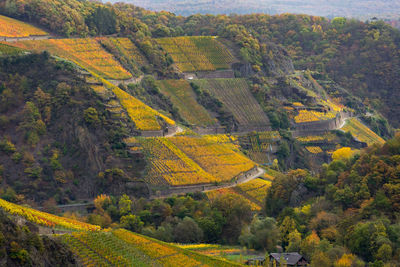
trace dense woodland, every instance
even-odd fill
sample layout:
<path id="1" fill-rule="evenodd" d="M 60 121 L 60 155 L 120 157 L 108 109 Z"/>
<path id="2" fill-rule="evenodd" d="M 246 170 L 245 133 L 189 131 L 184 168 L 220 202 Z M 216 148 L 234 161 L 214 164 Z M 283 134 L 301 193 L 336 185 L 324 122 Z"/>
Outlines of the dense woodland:
<path id="1" fill-rule="evenodd" d="M 188 35 L 217 35 L 230 39 L 239 46 L 241 56 L 252 65 L 255 72 L 268 72 L 268 62 L 275 46 L 269 43 L 274 43 L 284 47 L 293 60 L 296 69 L 305 69 L 316 70 L 329 77 L 359 97 L 369 106 L 382 112 L 395 127 L 399 126 L 398 102 L 400 85 L 398 73 L 400 68 L 400 57 L 399 52 L 400 32 L 380 21 L 366 23 L 351 19 L 337 18 L 330 21 L 322 17 L 286 14 L 273 16 L 258 14 L 240 16 L 236 15 L 226 16 L 194 15 L 187 17 L 176 16 L 172 13 L 162 12 L 156 13 L 126 4 L 103 5 L 93 2 L 83 2 L 71 0 L 66 2 L 56 1 L 57 2 L 40 1 L 40 5 L 30 1 L 5 1 L 0 4 L 0 11 L 4 14 L 40 25 L 56 33 L 67 36 L 84 36 L 117 33 L 133 37 L 136 43 L 158 68 L 161 72 L 168 65 L 168 61 L 148 37 L 158 37 Z"/>
<path id="2" fill-rule="evenodd" d="M 129 123 L 107 111 L 102 98 L 94 93 L 73 64 L 51 56 L 48 52 L 24 54 L 18 49 L 2 46 L 10 56 L 0 56 L 0 197 L 10 202 L 41 204 L 45 210 L 58 213 L 57 204 L 66 204 L 76 200 L 94 200 L 95 211 L 85 217 L 69 212 L 66 216 L 104 227 L 120 227 L 167 242 L 190 243 L 216 243 L 242 246 L 265 253 L 279 251 L 300 252 L 315 266 L 397 266 L 400 261 L 399 181 L 400 177 L 400 135 L 394 136 L 393 129 L 400 126 L 400 32 L 381 21 L 365 22 L 342 18 L 329 19 L 314 16 L 286 14 L 273 16 L 262 14 L 242 15 L 195 15 L 184 17 L 165 12 L 154 12 L 126 4 L 103 4 L 87 1 L 8 0 L 0 2 L 0 13 L 41 27 L 56 36 L 67 37 L 118 36 L 129 37 L 144 56 L 146 64 L 139 65 L 125 57 L 105 38 L 101 45 L 135 76 L 144 75 L 138 84 L 120 85 L 120 89 L 158 110 L 162 110 L 179 123 L 187 123 L 171 99 L 164 95 L 161 80 L 180 78 L 173 66 L 173 58 L 152 38 L 183 36 L 218 36 L 227 43 L 241 64 L 231 66 L 237 78 L 247 77 L 249 89 L 280 139 L 276 154 L 277 160 L 271 166 L 277 174 L 269 189 L 261 211 L 255 213 L 243 198 L 230 195 L 222 195 L 212 200 L 202 193 L 148 200 L 150 192 L 142 177 L 149 167 L 141 154 L 129 153 L 124 139 L 131 136 Z M 324 154 L 325 165 L 314 167 L 297 140 L 291 136 L 288 113 L 277 99 L 303 103 L 317 101 L 298 89 L 307 84 L 315 95 L 336 92 L 342 96 L 346 106 L 361 114 L 364 122 L 388 141 L 383 145 L 373 145 L 363 149 L 350 134 L 338 131 L 333 133 L 339 147 L 355 144 L 361 150 L 339 149 L 331 155 Z M 6 246 L 0 252 L 0 260 L 5 257 L 7 264 L 26 265 L 49 259 L 39 259 L 37 253 L 56 246 L 61 253 L 50 257 L 65 261 L 68 252 L 60 245 L 33 234 L 37 229 L 16 226 L 5 219 L 0 222 L 0 243 Z M 213 112 L 221 125 L 232 128 L 237 124 L 231 112 L 196 81 L 188 84 L 200 104 Z M 15 237 L 5 236 L 8 228 L 15 232 Z M 321 87 L 309 85 L 320 81 Z"/>

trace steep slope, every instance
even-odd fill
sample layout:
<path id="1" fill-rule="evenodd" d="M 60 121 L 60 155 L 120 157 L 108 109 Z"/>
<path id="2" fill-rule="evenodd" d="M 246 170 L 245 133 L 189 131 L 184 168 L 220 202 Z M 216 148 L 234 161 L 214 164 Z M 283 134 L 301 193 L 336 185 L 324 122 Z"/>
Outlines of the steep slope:
<path id="1" fill-rule="evenodd" d="M 248 130 L 246 131 L 265 129 L 269 129 L 269 122 L 268 118 L 249 90 L 248 82 L 244 79 L 211 79 L 205 80 L 195 80 L 194 83 L 198 85 L 202 89 L 209 91 L 209 93 L 223 103 L 232 114 L 238 125 L 239 131 Z"/>
<path id="2" fill-rule="evenodd" d="M 0 265 L 5 266 L 72 266 L 79 266 L 72 253 L 65 244 L 56 239 L 42 235 L 39 235 L 37 227 L 33 223 L 18 224 L 12 219 L 2 210 L 0 208 Z"/>
<path id="3" fill-rule="evenodd" d="M 142 149 L 150 162 L 148 173 L 146 177 L 146 181 L 153 185 L 170 185 L 174 186 L 195 185 L 218 183 L 228 183 L 237 180 L 239 176 L 250 171 L 255 168 L 255 164 L 249 159 L 237 152 L 227 145 L 218 143 L 209 139 L 200 137 L 196 137 L 176 136 L 178 137 L 163 138 L 139 139 L 137 142 L 141 145 Z"/>
<path id="4" fill-rule="evenodd" d="M 107 111 L 103 103 L 83 80 L 79 78 L 73 66 L 61 61 L 55 61 L 45 53 L 22 56 L 13 59 L 7 58 L 0 59 L 0 135 L 1 187 L 3 193 L 9 187 L 14 189 L 16 193 L 38 202 L 53 198 L 61 203 L 76 199 L 91 198 L 100 191 L 117 192 L 123 189 L 126 183 L 133 183 L 131 188 L 135 190 L 134 181 L 144 167 L 144 163 L 134 155 L 127 155 L 122 139 L 128 135 L 129 128 Z"/>
<path id="5" fill-rule="evenodd" d="M 220 69 L 228 69 L 235 60 L 231 54 L 221 43 L 216 40 L 216 37 L 206 36 L 200 36 L 196 37 L 185 37 L 165 38 L 155 39 L 158 43 L 172 58 L 180 71 L 185 72 L 208 71 L 212 71 Z"/>
<path id="6" fill-rule="evenodd" d="M 18 37 L 22 37 L 37 36 L 46 35 L 48 34 L 44 31 L 28 24 L 8 17 L 2 16 L 0 14 L 0 41 L 4 37 L 9 37 L 13 38 Z"/>
<path id="7" fill-rule="evenodd" d="M 382 138 L 372 131 L 358 120 L 356 118 L 352 118 L 347 121 L 346 122 L 342 129 L 343 130 L 347 132 L 349 132 L 356 138 L 360 141 L 363 142 L 367 143 L 368 145 L 377 144 L 382 144 L 385 142 Z"/>
<path id="8" fill-rule="evenodd" d="M 54 39 L 46 40 L 24 41 L 12 43 L 12 45 L 21 48 L 38 52 L 47 51 L 53 54 L 72 61 L 81 66 L 107 79 L 122 80 L 126 80 L 132 77 L 130 73 L 122 67 L 120 63 L 113 58 L 113 56 L 103 49 L 99 43 L 93 38 L 85 38 L 80 39 Z"/>
<path id="9" fill-rule="evenodd" d="M 322 172 L 315 179 L 303 170 L 293 170 L 282 176 L 278 176 L 273 182 L 266 199 L 266 212 L 268 216 L 275 215 L 286 223 L 294 223 L 295 227 L 287 233 L 303 230 L 305 234 L 299 250 L 313 261 L 318 262 L 322 256 L 334 261 L 333 251 L 344 249 L 349 251 L 341 254 L 353 253 L 349 258 L 350 262 L 357 262 L 356 255 L 366 262 L 359 261 L 359 265 L 376 264 L 398 265 L 400 245 L 398 241 L 399 225 L 395 214 L 399 212 L 399 196 L 400 136 L 398 135 L 382 145 L 374 145 L 353 156 L 344 154 L 336 159 L 330 164 L 325 166 Z M 326 241 L 329 243 L 329 249 L 325 250 L 317 246 L 313 249 L 308 249 L 303 246 L 312 242 L 321 244 Z M 282 241 L 283 246 L 289 247 L 291 242 Z"/>
<path id="10" fill-rule="evenodd" d="M 82 266 L 191 266 L 205 265 L 214 266 L 234 266 L 238 264 L 206 256 L 180 248 L 176 246 L 121 229 L 111 230 L 102 230 L 97 226 L 50 214 L 10 203 L 0 199 L 0 234 L 2 247 L 0 257 L 0 262 L 5 263 L 9 266 L 22 266 L 26 265 L 43 266 L 52 266 L 56 265 L 69 266 L 77 265 Z M 2 208 L 13 215 L 12 220 L 7 217 L 11 216 L 5 213 Z M 13 220 L 18 221 L 19 225 L 23 230 L 16 226 Z M 53 234 L 60 231 L 64 234 L 57 236 Z M 58 223 L 57 224 L 43 223 L 45 221 Z M 65 225 L 73 226 L 65 229 Z M 43 234 L 41 238 L 37 233 Z"/>
<path id="11" fill-rule="evenodd" d="M 200 126 L 208 126 L 216 124 L 216 119 L 202 106 L 197 102 L 196 95 L 187 80 L 160 80 L 158 84 L 162 93 L 169 97 L 181 116 L 188 124 Z"/>
<path id="12" fill-rule="evenodd" d="M 87 233 L 89 232 L 74 233 L 70 235 L 65 235 L 61 238 L 74 252 L 81 260 L 84 266 L 90 266 L 94 265 L 99 266 L 149 266 L 197 266 L 202 265 L 227 267 L 230 266 L 241 266 L 232 262 L 225 261 L 206 256 L 180 248 L 176 246 L 124 230 L 120 229 L 109 232 L 105 232 Z"/>
<path id="13" fill-rule="evenodd" d="M 263 208 L 268 189 L 272 182 L 265 180 L 261 178 L 256 179 L 252 180 L 236 186 L 235 187 L 219 189 L 208 191 L 206 193 L 207 197 L 211 202 L 222 195 L 231 194 L 244 199 L 250 206 L 254 211 L 261 211 Z"/>

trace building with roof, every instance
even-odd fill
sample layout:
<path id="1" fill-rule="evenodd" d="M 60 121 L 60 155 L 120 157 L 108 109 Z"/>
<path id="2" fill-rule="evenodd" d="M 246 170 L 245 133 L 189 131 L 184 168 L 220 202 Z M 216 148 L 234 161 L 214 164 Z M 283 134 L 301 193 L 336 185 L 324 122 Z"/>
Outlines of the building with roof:
<path id="1" fill-rule="evenodd" d="M 295 267 L 302 266 L 308 266 L 308 262 L 307 261 L 303 256 L 296 252 L 291 252 L 293 253 L 271 253 L 269 256 L 271 265 L 275 261 L 277 266 L 282 263 L 286 264 L 288 266 L 297 266 Z"/>
<path id="2" fill-rule="evenodd" d="M 270 266 L 274 266 L 274 262 L 276 263 L 275 266 L 280 266 L 281 262 L 285 266 L 291 266 L 300 267 L 308 266 L 308 262 L 307 261 L 303 256 L 296 252 L 291 252 L 293 253 L 271 253 L 269 256 L 269 264 Z M 263 257 L 256 257 L 254 258 L 248 259 L 245 264 L 248 265 L 265 266 L 265 258 Z"/>

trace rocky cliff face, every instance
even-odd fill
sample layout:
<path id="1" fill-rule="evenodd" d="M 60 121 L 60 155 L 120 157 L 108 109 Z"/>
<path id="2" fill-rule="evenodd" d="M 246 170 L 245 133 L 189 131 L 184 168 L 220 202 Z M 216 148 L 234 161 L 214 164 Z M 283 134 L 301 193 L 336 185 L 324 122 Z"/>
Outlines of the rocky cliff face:
<path id="1" fill-rule="evenodd" d="M 278 76 L 288 75 L 294 73 L 294 68 L 293 63 L 286 50 L 282 47 L 273 43 L 268 42 L 267 45 L 267 52 L 263 56 L 263 61 L 266 66 L 265 71 L 267 75 Z"/>

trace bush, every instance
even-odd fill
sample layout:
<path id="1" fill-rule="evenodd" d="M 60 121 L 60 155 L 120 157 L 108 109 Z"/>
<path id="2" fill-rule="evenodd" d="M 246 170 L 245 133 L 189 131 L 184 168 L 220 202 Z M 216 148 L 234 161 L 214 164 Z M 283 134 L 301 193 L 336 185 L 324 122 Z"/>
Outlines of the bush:
<path id="1" fill-rule="evenodd" d="M 84 111 L 84 119 L 87 124 L 91 125 L 95 125 L 99 123 L 100 121 L 98 115 L 98 113 L 96 109 L 92 107 L 90 107 Z"/>
<path id="2" fill-rule="evenodd" d="M 140 233 L 142 229 L 144 224 L 140 219 L 139 217 L 132 214 L 128 214 L 130 215 L 123 216 L 121 217 L 120 222 L 122 227 L 126 229 L 131 231 Z"/>
<path id="3" fill-rule="evenodd" d="M 4 137 L 2 141 L 0 141 L 0 151 L 1 151 L 7 154 L 11 154 L 15 152 L 16 150 L 15 145 L 10 141 L 5 138 Z"/>

